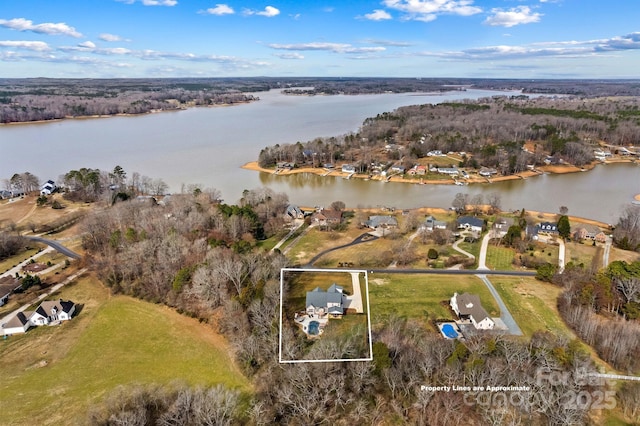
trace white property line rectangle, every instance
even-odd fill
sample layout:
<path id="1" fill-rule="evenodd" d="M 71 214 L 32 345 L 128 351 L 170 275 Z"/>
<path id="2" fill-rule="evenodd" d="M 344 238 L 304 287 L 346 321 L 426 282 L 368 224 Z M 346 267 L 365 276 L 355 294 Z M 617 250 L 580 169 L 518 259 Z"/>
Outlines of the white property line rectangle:
<path id="1" fill-rule="evenodd" d="M 279 363 L 316 363 L 339 362 L 366 361 L 373 361 L 373 356 L 370 307 L 369 295 L 368 274 L 368 270 L 342 269 L 301 268 L 282 268 L 280 275 L 280 310 L 279 333 Z M 282 360 L 282 340 L 283 318 L 284 293 L 283 289 L 284 281 L 284 272 L 293 272 L 320 272 L 324 273 L 329 272 L 352 273 L 363 273 L 365 281 L 366 302 L 367 316 L 368 341 L 369 345 L 369 357 L 365 358 L 339 359 L 300 360 Z"/>

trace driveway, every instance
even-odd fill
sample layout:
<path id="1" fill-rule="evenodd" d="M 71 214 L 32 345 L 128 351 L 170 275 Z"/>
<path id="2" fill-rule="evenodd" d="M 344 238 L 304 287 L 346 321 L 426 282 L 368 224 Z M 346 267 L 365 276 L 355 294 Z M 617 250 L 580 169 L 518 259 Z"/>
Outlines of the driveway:
<path id="1" fill-rule="evenodd" d="M 347 302 L 346 307 L 348 309 L 354 309 L 358 313 L 364 313 L 362 297 L 359 277 L 360 273 L 358 272 L 351 272 L 352 282 L 352 286 L 353 290 L 351 296 L 344 296 Z"/>

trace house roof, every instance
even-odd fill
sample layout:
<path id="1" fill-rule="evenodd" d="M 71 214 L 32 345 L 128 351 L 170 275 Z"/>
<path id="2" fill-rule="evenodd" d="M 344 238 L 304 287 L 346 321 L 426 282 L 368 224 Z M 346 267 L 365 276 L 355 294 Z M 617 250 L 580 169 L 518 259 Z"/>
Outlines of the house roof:
<path id="1" fill-rule="evenodd" d="M 499 219 L 498 217 L 494 223 L 494 227 L 507 228 L 508 228 L 514 224 L 515 222 L 513 218 L 504 217 L 500 217 Z"/>
<path id="2" fill-rule="evenodd" d="M 461 294 L 455 294 L 456 301 L 460 315 L 467 315 L 473 318 L 474 322 L 478 323 L 486 318 L 489 318 L 489 316 L 485 309 L 482 307 L 479 296 L 474 294 L 465 293 Z"/>
<path id="3" fill-rule="evenodd" d="M 2 325 L 3 328 L 7 328 L 22 327 L 27 324 L 32 313 L 32 312 L 19 312 L 18 314 Z"/>
<path id="4" fill-rule="evenodd" d="M 390 226 L 397 226 L 397 220 L 391 216 L 386 215 L 384 216 L 370 216 L 368 221 L 366 223 L 367 227 L 376 228 L 383 225 Z"/>
<path id="5" fill-rule="evenodd" d="M 54 307 L 57 313 L 62 312 L 69 314 L 75 305 L 72 301 L 63 301 L 61 298 L 57 301 L 43 301 L 38 307 L 35 312 L 42 316 L 47 317 L 51 315 Z"/>
<path id="6" fill-rule="evenodd" d="M 335 304 L 336 302 L 342 306 L 342 294 L 343 288 L 335 283 L 328 287 L 330 288 L 326 291 L 318 287 L 311 291 L 306 293 L 306 306 L 322 307 L 326 308 L 329 303 Z"/>
<path id="7" fill-rule="evenodd" d="M 481 228 L 485 224 L 483 220 L 476 217 L 468 216 L 462 216 L 457 219 L 457 223 L 460 225 L 467 225 Z"/>

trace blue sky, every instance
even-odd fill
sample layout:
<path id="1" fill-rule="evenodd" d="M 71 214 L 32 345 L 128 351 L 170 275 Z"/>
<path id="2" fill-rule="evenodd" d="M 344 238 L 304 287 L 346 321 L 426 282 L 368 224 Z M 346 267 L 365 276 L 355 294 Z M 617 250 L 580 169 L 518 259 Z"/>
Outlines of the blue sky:
<path id="1" fill-rule="evenodd" d="M 640 78 L 640 2 L 629 0 L 382 0 L 375 1 L 231 0 L 0 0 L 0 77 L 222 77 L 245 76 L 320 76 L 544 78 Z"/>

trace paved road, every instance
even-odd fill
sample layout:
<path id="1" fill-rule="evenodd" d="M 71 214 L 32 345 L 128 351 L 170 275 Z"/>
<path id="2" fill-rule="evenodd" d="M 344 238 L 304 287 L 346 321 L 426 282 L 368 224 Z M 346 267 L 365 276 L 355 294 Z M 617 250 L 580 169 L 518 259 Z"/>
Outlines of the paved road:
<path id="1" fill-rule="evenodd" d="M 76 259 L 80 259 L 81 257 L 80 255 L 65 247 L 61 244 L 56 241 L 34 236 L 25 236 L 27 239 L 38 242 L 48 245 L 57 251 L 71 258 Z"/>
<path id="2" fill-rule="evenodd" d="M 17 265 L 11 269 L 1 274 L 0 273 L 0 278 L 7 276 L 15 276 L 17 272 L 19 275 L 22 271 L 22 267 L 30 263 L 32 259 L 36 259 L 45 254 L 50 252 L 55 249 L 48 247 L 47 248 L 39 252 L 27 259 Z"/>
<path id="3" fill-rule="evenodd" d="M 476 270 L 467 270 L 459 269 L 461 270 L 443 269 L 369 269 L 370 273 L 402 274 L 425 274 L 448 275 L 477 275 L 480 273 L 484 275 L 494 275 L 517 276 L 536 276 L 536 272 L 532 271 L 515 271 L 493 270 L 480 271 Z"/>
<path id="4" fill-rule="evenodd" d="M 564 271 L 565 267 L 565 255 L 566 251 L 564 239 L 561 237 L 559 238 L 558 239 L 559 245 L 558 266 L 558 272 L 561 273 Z"/>
<path id="5" fill-rule="evenodd" d="M 489 280 L 485 274 L 485 270 L 483 273 L 477 275 L 485 284 L 493 296 L 499 306 L 501 314 L 500 317 L 509 330 L 509 334 L 514 335 L 521 335 L 523 334 L 507 307 L 504 303 L 497 291 Z"/>
<path id="6" fill-rule="evenodd" d="M 609 264 L 609 260 L 610 252 L 612 244 L 612 238 L 608 236 L 604 247 L 603 260 L 603 267 L 606 268 Z"/>
<path id="7" fill-rule="evenodd" d="M 272 252 L 281 247 L 292 234 L 296 231 L 303 225 L 304 225 L 304 220 L 300 219 L 296 219 L 294 223 L 296 224 L 291 228 L 290 232 L 275 245 L 270 251 Z"/>
<path id="8" fill-rule="evenodd" d="M 321 257 L 330 252 L 358 244 L 373 241 L 380 238 L 369 233 L 364 233 L 356 238 L 351 242 L 340 246 L 331 248 L 323 251 L 318 254 L 311 259 L 306 266 L 311 268 L 315 262 Z"/>
<path id="9" fill-rule="evenodd" d="M 43 300 L 61 288 L 65 285 L 71 282 L 87 271 L 87 268 L 83 268 L 74 274 L 70 276 L 62 282 L 54 286 L 45 293 L 41 294 L 37 299 L 26 304 L 8 314 L 4 317 L 0 319 L 0 326 L 4 324 L 20 312 L 24 312 L 28 307 Z"/>
<path id="10" fill-rule="evenodd" d="M 452 245 L 453 249 L 466 256 L 470 258 L 475 259 L 475 257 L 474 255 L 463 250 L 464 249 L 459 248 L 459 243 L 463 242 L 465 237 L 463 236 Z"/>
<path id="11" fill-rule="evenodd" d="M 357 313 L 364 313 L 363 303 L 360 285 L 360 272 L 351 272 L 353 290 L 352 291 L 352 296 L 346 296 L 346 298 L 349 302 L 348 307 L 350 309 L 355 309 Z"/>

